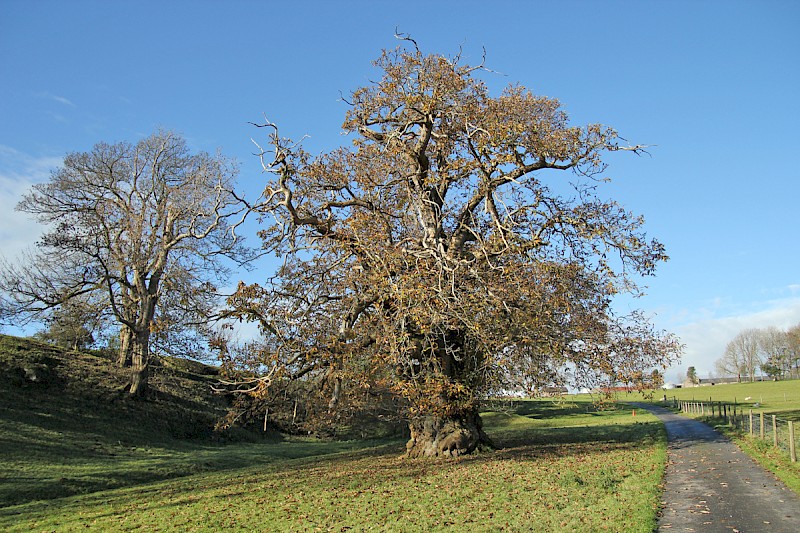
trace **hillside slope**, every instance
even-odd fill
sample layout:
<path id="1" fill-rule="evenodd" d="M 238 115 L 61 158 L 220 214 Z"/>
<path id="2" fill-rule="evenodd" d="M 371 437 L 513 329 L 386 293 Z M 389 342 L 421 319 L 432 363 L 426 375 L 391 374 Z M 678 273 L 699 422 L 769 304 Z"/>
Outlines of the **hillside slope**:
<path id="1" fill-rule="evenodd" d="M 41 498 L 55 497 L 124 485 L 134 482 L 186 474 L 205 467 L 193 459 L 199 447 L 217 446 L 232 435 L 215 433 L 213 428 L 226 409 L 225 400 L 213 394 L 210 386 L 216 379 L 216 369 L 191 361 L 172 359 L 155 360 L 151 380 L 152 390 L 146 399 L 132 399 L 124 390 L 127 375 L 114 365 L 109 355 L 69 351 L 32 340 L 0 335 L 0 482 L 0 506 Z M 175 454 L 186 454 L 185 460 L 175 461 Z M 236 438 L 255 438 L 240 431 Z"/>
<path id="2" fill-rule="evenodd" d="M 113 431 L 116 437 L 135 439 L 137 435 L 149 441 L 165 438 L 194 438 L 210 436 L 217 419 L 224 414 L 226 406 L 225 400 L 214 394 L 210 387 L 217 377 L 217 369 L 194 361 L 171 358 L 153 358 L 151 375 L 151 392 L 145 400 L 137 400 L 124 392 L 127 376 L 125 370 L 117 368 L 109 354 L 71 351 L 33 340 L 0 335 L 0 406 L 18 411 L 25 407 L 39 405 L 49 408 L 66 408 L 74 416 L 98 415 L 98 410 L 113 413 L 121 422 Z"/>

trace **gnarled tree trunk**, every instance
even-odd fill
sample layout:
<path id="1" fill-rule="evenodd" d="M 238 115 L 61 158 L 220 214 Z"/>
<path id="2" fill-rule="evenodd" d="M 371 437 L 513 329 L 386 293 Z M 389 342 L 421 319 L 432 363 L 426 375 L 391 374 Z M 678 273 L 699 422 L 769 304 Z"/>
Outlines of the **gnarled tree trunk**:
<path id="1" fill-rule="evenodd" d="M 473 412 L 450 417 L 431 415 L 420 416 L 409 421 L 411 436 L 406 446 L 408 457 L 453 457 L 469 454 L 478 449 L 494 447 L 491 441 L 482 429 L 482 421 L 478 412 Z"/>

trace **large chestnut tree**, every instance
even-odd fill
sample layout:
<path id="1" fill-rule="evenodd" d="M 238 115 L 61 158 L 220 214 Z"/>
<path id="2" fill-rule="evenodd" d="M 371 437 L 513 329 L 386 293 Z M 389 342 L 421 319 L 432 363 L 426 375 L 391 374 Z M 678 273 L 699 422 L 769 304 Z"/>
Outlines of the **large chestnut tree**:
<path id="1" fill-rule="evenodd" d="M 269 178 L 257 209 L 262 216 L 262 243 L 284 260 L 276 275 L 264 284 L 242 285 L 230 301 L 229 316 L 259 321 L 265 339 L 238 353 L 223 349 L 228 367 L 236 370 L 240 391 L 267 398 L 270 388 L 292 381 L 307 387 L 306 402 L 324 393 L 325 403 L 320 412 L 335 416 L 337 409 L 394 394 L 411 430 L 407 450 L 410 456 L 461 455 L 489 443 L 479 417 L 479 403 L 489 395 L 512 388 L 523 381 L 535 387 L 567 383 L 583 385 L 634 380 L 677 357 L 680 347 L 672 336 L 654 331 L 641 314 L 618 317 L 610 306 L 614 295 L 639 292 L 638 278 L 653 274 L 658 263 L 667 259 L 663 245 L 642 233 L 643 219 L 600 195 L 604 153 L 642 148 L 623 144 L 614 130 L 600 125 L 572 126 L 558 101 L 514 85 L 494 97 L 479 77 L 484 67 L 466 65 L 458 58 L 423 54 L 410 39 L 405 47 L 383 53 L 375 63 L 381 79 L 352 93 L 343 126 L 353 143 L 313 158 L 268 122 L 261 124 L 267 140 L 260 143 L 262 164 Z"/>

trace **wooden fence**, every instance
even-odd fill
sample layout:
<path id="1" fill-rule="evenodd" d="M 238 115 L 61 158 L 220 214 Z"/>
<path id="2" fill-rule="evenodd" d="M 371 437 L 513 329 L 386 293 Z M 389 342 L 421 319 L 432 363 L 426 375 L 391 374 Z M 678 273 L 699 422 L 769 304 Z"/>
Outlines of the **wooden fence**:
<path id="1" fill-rule="evenodd" d="M 795 425 L 794 421 L 782 419 L 773 414 L 766 414 L 762 412 L 754 413 L 752 408 L 745 408 L 740 405 L 721 402 L 683 401 L 672 399 L 673 407 L 688 415 L 715 420 L 719 420 L 749 434 L 753 438 L 759 438 L 763 440 L 771 440 L 775 447 L 786 451 L 789 455 L 792 462 L 797 462 Z"/>

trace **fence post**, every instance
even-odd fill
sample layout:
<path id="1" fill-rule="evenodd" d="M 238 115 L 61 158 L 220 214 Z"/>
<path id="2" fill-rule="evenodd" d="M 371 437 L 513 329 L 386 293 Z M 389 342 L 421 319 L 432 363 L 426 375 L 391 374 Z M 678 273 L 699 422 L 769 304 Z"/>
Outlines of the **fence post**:
<path id="1" fill-rule="evenodd" d="M 789 440 L 790 456 L 792 462 L 797 462 L 795 443 L 794 428 L 794 421 L 788 421 Z"/>
<path id="2" fill-rule="evenodd" d="M 764 412 L 760 413 L 760 439 L 764 440 L 765 438 L 765 431 L 764 416 Z"/>
<path id="3" fill-rule="evenodd" d="M 778 447 L 778 441 L 777 422 L 776 415 L 773 414 L 772 417 L 773 435 L 773 439 L 774 447 Z"/>
<path id="4" fill-rule="evenodd" d="M 751 408 L 749 411 L 749 427 L 750 437 L 754 436 L 754 422 L 753 411 Z"/>

